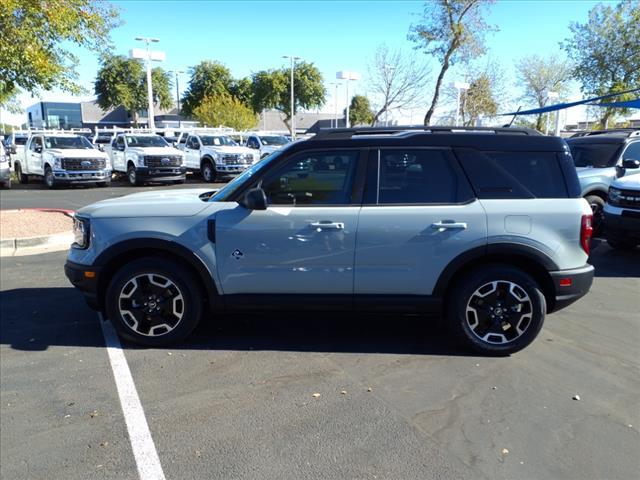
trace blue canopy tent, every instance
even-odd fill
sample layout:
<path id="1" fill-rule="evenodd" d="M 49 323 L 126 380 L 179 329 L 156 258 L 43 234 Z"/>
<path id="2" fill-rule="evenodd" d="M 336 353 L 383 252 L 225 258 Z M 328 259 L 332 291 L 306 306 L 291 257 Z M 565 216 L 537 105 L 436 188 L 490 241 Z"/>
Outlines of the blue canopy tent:
<path id="1" fill-rule="evenodd" d="M 640 98 L 632 100 L 607 103 L 602 103 L 588 104 L 602 107 L 623 108 L 636 108 L 640 109 Z"/>

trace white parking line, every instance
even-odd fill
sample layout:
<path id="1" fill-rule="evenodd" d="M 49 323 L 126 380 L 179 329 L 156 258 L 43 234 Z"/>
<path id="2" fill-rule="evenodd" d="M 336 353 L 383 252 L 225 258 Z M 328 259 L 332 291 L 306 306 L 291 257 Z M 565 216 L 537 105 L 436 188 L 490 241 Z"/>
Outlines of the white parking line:
<path id="1" fill-rule="evenodd" d="M 118 337 L 111 323 L 103 319 L 102 315 L 98 313 L 107 351 L 112 369 L 133 452 L 137 467 L 140 480 L 166 480 L 160 462 L 133 379 Z"/>

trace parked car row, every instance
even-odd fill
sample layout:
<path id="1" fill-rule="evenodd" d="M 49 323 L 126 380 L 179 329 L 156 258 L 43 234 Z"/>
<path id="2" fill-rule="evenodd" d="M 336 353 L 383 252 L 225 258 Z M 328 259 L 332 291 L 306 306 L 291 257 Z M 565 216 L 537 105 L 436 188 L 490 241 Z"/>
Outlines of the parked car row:
<path id="1" fill-rule="evenodd" d="M 288 142 L 284 137 L 272 134 L 264 135 L 252 134 L 247 137 L 246 146 L 240 145 L 228 135 L 216 130 L 198 129 L 178 133 L 176 137 L 157 134 L 148 130 L 134 129 L 99 130 L 95 133 L 81 131 L 34 131 L 13 133 L 5 141 L 10 158 L 7 163 L 10 170 L 14 170 L 19 183 L 28 183 L 31 178 L 41 178 L 49 189 L 64 184 L 95 184 L 99 186 L 110 185 L 112 175 L 124 175 L 132 186 L 147 182 L 184 183 L 187 171 L 200 174 L 205 182 L 226 180 L 243 172 L 251 166 Z"/>

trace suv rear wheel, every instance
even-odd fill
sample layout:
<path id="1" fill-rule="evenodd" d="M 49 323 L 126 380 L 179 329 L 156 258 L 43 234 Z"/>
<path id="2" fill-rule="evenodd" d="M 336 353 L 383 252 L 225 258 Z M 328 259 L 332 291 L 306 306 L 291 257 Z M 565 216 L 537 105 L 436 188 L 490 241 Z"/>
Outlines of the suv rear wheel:
<path id="1" fill-rule="evenodd" d="M 107 315 L 121 336 L 137 343 L 149 346 L 161 346 L 184 340 L 199 323 L 202 313 L 202 293 L 196 280 L 191 273 L 178 263 L 164 258 L 150 257 L 134 261 L 121 268 L 113 277 L 106 292 L 105 302 Z"/>
<path id="2" fill-rule="evenodd" d="M 474 350 L 485 355 L 508 355 L 523 349 L 535 339 L 543 325 L 546 312 L 546 301 L 540 287 L 532 277 L 519 269 L 505 265 L 490 265 L 473 271 L 462 278 L 449 293 L 447 312 L 449 323 L 457 337 Z"/>

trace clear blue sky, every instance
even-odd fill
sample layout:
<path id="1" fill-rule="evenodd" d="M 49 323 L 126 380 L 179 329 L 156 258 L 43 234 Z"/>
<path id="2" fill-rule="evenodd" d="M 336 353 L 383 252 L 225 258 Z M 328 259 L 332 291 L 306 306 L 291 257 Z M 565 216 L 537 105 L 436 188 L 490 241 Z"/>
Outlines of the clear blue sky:
<path id="1" fill-rule="evenodd" d="M 162 41 L 154 46 L 166 52 L 166 61 L 161 65 L 166 69 L 186 69 L 205 59 L 217 60 L 227 65 L 236 77 L 246 76 L 255 71 L 286 65 L 282 55 L 292 53 L 316 64 L 323 74 L 326 82 L 334 81 L 336 71 L 344 69 L 359 71 L 365 76 L 357 89 L 366 90 L 366 67 L 376 48 L 381 43 L 410 50 L 414 45 L 406 39 L 410 25 L 418 19 L 424 3 L 419 1 L 364 0 L 356 1 L 325 0 L 319 1 L 113 1 L 120 8 L 123 25 L 112 31 L 115 53 L 126 54 L 130 48 L 143 46 L 133 38 L 139 36 L 154 36 Z M 573 21 L 584 22 L 590 9 L 598 2 L 586 0 L 499 0 L 489 9 L 488 22 L 497 26 L 500 31 L 489 35 L 487 41 L 491 58 L 498 60 L 512 80 L 514 61 L 523 55 L 556 52 L 563 55 L 557 44 L 569 35 L 568 24 Z M 81 62 L 79 69 L 81 83 L 92 92 L 92 84 L 98 64 L 94 53 L 78 51 Z M 186 74 L 181 81 L 183 87 L 187 79 Z"/>

